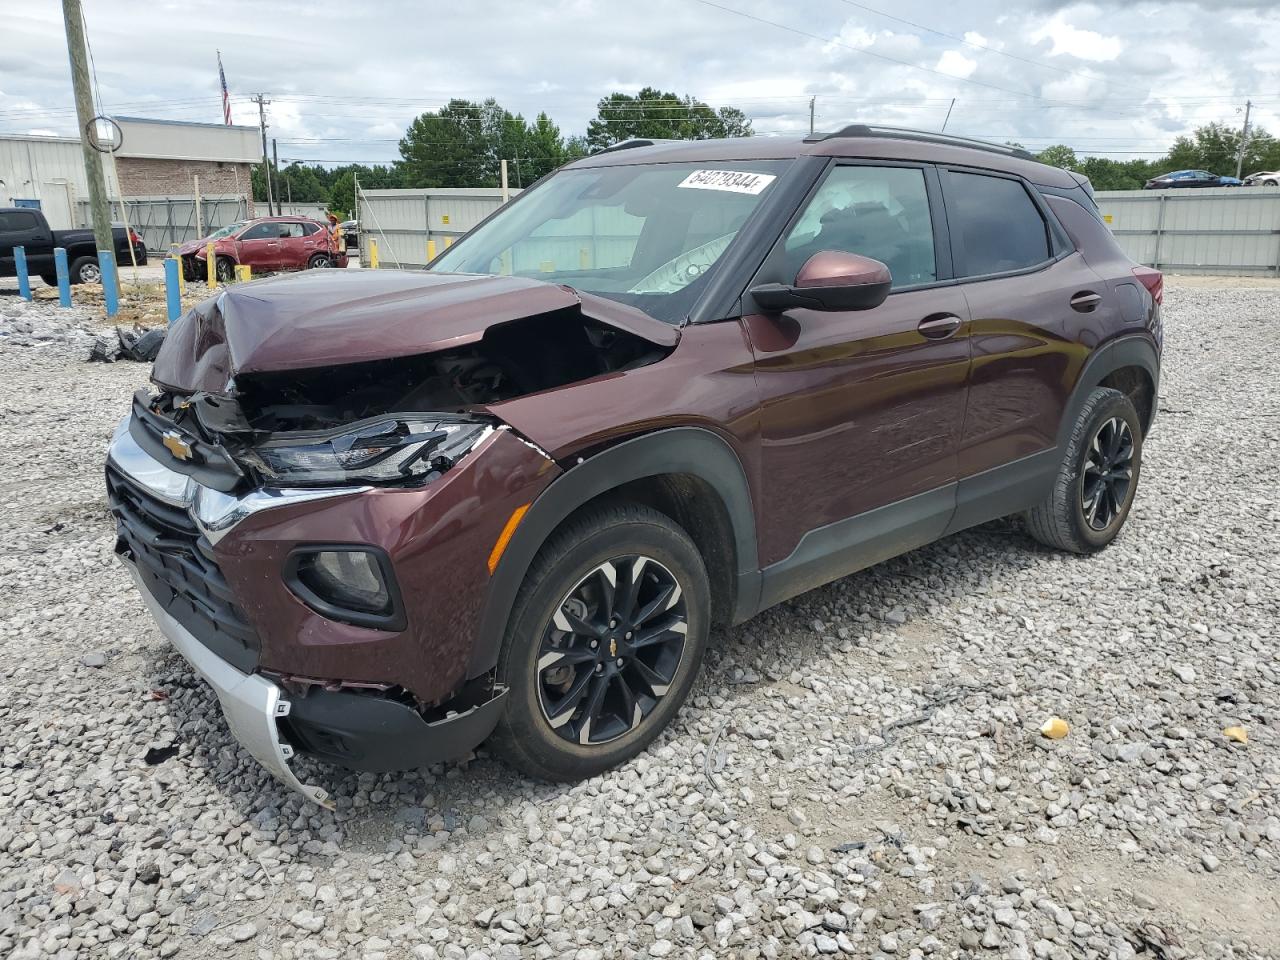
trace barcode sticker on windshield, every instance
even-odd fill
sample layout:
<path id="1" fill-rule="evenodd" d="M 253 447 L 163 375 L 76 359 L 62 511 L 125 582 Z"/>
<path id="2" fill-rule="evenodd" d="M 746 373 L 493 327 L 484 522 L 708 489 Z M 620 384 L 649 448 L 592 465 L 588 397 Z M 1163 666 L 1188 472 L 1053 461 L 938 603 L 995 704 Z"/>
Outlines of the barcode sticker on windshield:
<path id="1" fill-rule="evenodd" d="M 696 170 L 683 180 L 678 186 L 684 188 L 716 190 L 754 195 L 758 195 L 772 182 L 776 179 L 775 175 L 762 174 L 736 171 L 714 170 Z"/>

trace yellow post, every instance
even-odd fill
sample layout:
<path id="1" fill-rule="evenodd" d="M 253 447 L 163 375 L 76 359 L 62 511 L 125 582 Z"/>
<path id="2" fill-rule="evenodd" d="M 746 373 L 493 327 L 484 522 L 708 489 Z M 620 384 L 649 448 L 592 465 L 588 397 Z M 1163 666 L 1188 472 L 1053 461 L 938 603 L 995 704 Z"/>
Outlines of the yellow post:
<path id="1" fill-rule="evenodd" d="M 369 241 L 369 253 L 370 267 L 373 269 L 379 269 L 379 257 L 377 243 L 372 237 Z"/>
<path id="2" fill-rule="evenodd" d="M 250 265 L 236 265 L 235 269 L 236 279 L 240 282 L 245 282 L 252 279 L 252 271 Z"/>
<path id="3" fill-rule="evenodd" d="M 428 262 L 432 261 L 436 255 L 436 244 L 434 240 L 430 239 L 426 241 L 427 258 Z"/>
<path id="4" fill-rule="evenodd" d="M 167 259 L 173 259 L 177 264 L 178 287 L 180 297 L 185 295 L 185 280 L 183 275 L 183 271 L 181 258 L 175 254 L 171 254 Z"/>
<path id="5" fill-rule="evenodd" d="M 216 266 L 216 260 L 213 242 L 206 245 L 207 281 L 208 287 L 212 288 L 217 285 Z"/>
<path id="6" fill-rule="evenodd" d="M 580 254 L 580 269 L 586 270 L 590 268 L 590 258 L 588 249 L 586 247 L 582 247 L 579 252 Z"/>
<path id="7" fill-rule="evenodd" d="M 444 245 L 447 250 L 452 244 L 453 242 L 453 236 L 446 236 L 444 239 Z"/>

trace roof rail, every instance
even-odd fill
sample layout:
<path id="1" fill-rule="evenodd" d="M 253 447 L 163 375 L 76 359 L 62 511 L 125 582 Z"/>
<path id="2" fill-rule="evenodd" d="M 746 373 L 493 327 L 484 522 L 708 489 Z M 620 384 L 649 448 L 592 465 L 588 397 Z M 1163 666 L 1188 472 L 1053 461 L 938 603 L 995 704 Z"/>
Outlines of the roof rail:
<path id="1" fill-rule="evenodd" d="M 654 139 L 640 138 L 634 138 L 621 141 L 598 150 L 593 155 L 602 153 L 619 151 L 634 148 L 652 146 L 667 143 L 675 142 L 674 140 L 658 138 Z"/>
<path id="2" fill-rule="evenodd" d="M 1034 156 L 1025 149 L 976 139 L 912 129 L 864 124 L 852 124 L 833 132 L 813 135 L 805 138 L 804 142 L 809 143 L 821 142 L 831 138 L 879 137 L 956 146 L 1002 154 L 1022 159 L 1035 160 Z"/>

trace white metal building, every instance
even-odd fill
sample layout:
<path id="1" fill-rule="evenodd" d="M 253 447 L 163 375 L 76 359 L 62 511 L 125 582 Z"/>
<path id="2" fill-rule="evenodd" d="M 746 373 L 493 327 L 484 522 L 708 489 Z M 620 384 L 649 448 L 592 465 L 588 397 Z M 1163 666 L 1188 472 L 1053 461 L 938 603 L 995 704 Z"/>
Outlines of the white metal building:
<path id="1" fill-rule="evenodd" d="M 136 118 L 116 118 L 123 137 L 114 162 L 103 163 L 109 197 L 163 196 L 191 197 L 198 186 L 200 194 L 250 197 L 250 169 L 260 158 L 261 145 L 257 128 Z M 28 206 L 40 208 L 56 230 L 82 225 L 77 211 L 89 194 L 79 139 L 69 138 L 13 135 L 0 137 L 0 206 Z"/>

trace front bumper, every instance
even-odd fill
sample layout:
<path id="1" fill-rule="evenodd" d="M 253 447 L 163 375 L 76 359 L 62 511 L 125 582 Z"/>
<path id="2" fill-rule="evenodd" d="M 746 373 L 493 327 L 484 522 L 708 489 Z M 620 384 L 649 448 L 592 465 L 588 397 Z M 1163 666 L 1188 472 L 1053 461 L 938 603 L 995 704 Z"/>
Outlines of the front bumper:
<path id="1" fill-rule="evenodd" d="M 469 699 L 442 697 L 430 720 L 402 700 L 334 680 L 300 684 L 297 677 L 341 677 L 358 687 L 377 686 L 377 680 L 408 688 L 419 675 L 457 694 L 466 685 L 445 675 L 449 662 L 440 652 L 455 643 L 458 669 L 464 667 L 478 617 L 458 607 L 444 620 L 437 565 L 450 566 L 448 543 L 425 552 L 435 563 L 408 562 L 404 572 L 430 578 L 423 584 L 411 579 L 415 597 L 430 600 L 435 617 L 418 614 L 414 618 L 435 628 L 397 633 L 355 627 L 327 620 L 295 598 L 282 580 L 283 559 L 296 544 L 293 526 L 303 522 L 328 542 L 338 537 L 322 527 L 329 510 L 365 509 L 388 498 L 367 498 L 368 488 L 253 490 L 240 495 L 221 493 L 169 468 L 141 447 L 124 419 L 117 429 L 108 453 L 109 472 L 116 471 L 153 502 L 158 514 L 191 518 L 185 542 L 169 527 L 163 537 L 145 526 L 121 539 L 121 553 L 150 612 L 165 636 L 215 691 L 234 737 L 273 775 L 314 802 L 329 805 L 325 789 L 303 783 L 288 766 L 296 751 L 353 769 L 384 772 L 454 759 L 479 745 L 493 731 L 505 705 L 505 689 L 469 688 Z M 205 609 L 219 595 L 248 612 L 253 639 L 242 660 L 232 663 L 192 609 Z M 176 572 L 150 558 L 150 566 L 170 576 L 143 576 L 134 552 L 146 548 L 168 556 L 192 549 L 215 561 L 228 581 L 220 590 L 200 591 L 190 582 L 195 566 L 184 562 Z M 403 527 L 374 512 L 353 527 L 373 540 L 382 532 Z M 432 521 L 459 530 L 456 514 L 443 509 Z M 500 455 L 481 472 L 510 478 Z M 423 517 L 420 500 L 403 503 L 408 517 Z M 504 449 L 514 452 L 529 448 L 503 434 Z M 477 540 L 487 548 L 497 533 L 486 532 Z M 351 652 L 341 658 L 323 659 L 344 647 Z M 470 488 L 453 495 L 474 503 Z M 451 484 L 440 481 L 436 491 L 445 492 Z"/>
<path id="2" fill-rule="evenodd" d="M 333 808 L 326 789 L 302 783 L 290 769 L 288 762 L 294 754 L 294 748 L 282 740 L 277 722 L 290 714 L 291 703 L 282 697 L 281 688 L 260 676 L 244 674 L 220 658 L 200 642 L 162 607 L 145 585 L 133 564 L 125 561 L 145 603 L 161 631 L 201 677 L 213 688 L 233 736 L 262 766 L 287 785 L 319 804 Z"/>

